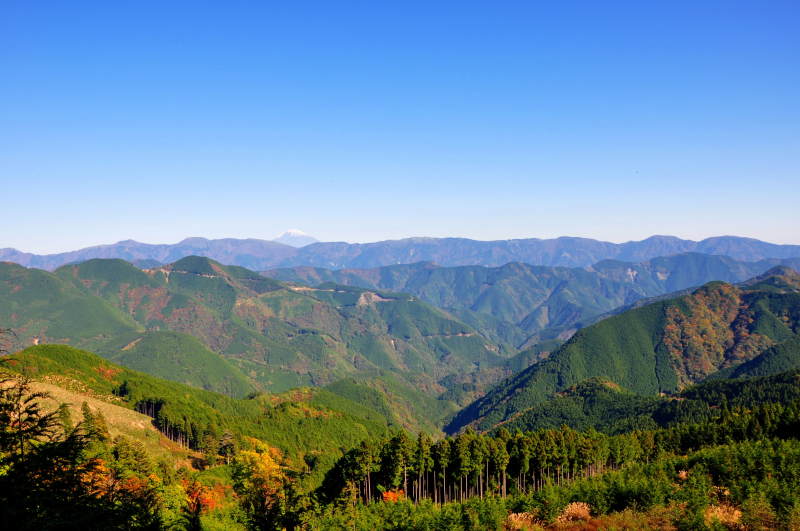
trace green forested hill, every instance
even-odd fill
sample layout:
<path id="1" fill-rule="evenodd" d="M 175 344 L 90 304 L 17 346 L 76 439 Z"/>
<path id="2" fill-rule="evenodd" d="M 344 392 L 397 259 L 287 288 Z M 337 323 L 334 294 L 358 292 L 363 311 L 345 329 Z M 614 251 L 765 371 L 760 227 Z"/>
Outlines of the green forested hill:
<path id="1" fill-rule="evenodd" d="M 209 349 L 197 339 L 187 334 L 167 331 L 155 331 L 119 336 L 99 349 L 98 352 L 114 362 L 129 368 L 207 390 L 219 392 L 236 397 L 242 397 L 256 390 L 254 383 L 229 361 Z"/>
<path id="2" fill-rule="evenodd" d="M 653 429 L 666 427 L 680 423 L 693 423 L 705 421 L 718 415 L 720 408 L 745 408 L 750 409 L 767 402 L 787 404 L 800 400 L 800 363 L 794 369 L 784 372 L 777 370 L 758 377 L 712 380 L 692 386 L 678 393 L 665 396 L 642 396 L 623 389 L 616 384 L 596 378 L 591 378 L 575 385 L 540 404 L 518 412 L 507 420 L 496 426 L 495 430 L 503 428 L 511 432 L 556 428 L 566 425 L 573 429 L 582 430 L 594 429 L 611 434 L 623 433 L 639 429 Z"/>
<path id="3" fill-rule="evenodd" d="M 389 422 L 390 426 L 402 428 L 413 432 L 440 433 L 444 419 L 457 411 L 458 407 L 454 401 L 446 399 L 438 399 L 409 385 L 403 379 L 383 371 L 374 373 L 364 373 L 346 378 L 325 386 L 323 389 L 379 412 Z"/>
<path id="4" fill-rule="evenodd" d="M 482 429 L 487 429 L 547 400 L 555 394 L 588 378 L 597 377 L 613 382 L 640 395 L 654 395 L 660 392 L 672 392 L 702 380 L 718 371 L 734 367 L 757 357 L 772 347 L 783 353 L 779 358 L 786 359 L 785 350 L 793 351 L 800 326 L 800 291 L 796 288 L 798 275 L 789 269 L 777 269 L 753 282 L 739 286 L 718 282 L 711 283 L 686 296 L 657 302 L 611 317 L 579 331 L 547 359 L 532 366 L 500 384 L 459 413 L 447 428 L 453 432 L 472 422 Z M 778 369 L 785 369 L 787 364 L 775 362 Z"/>
<path id="5" fill-rule="evenodd" d="M 577 430 L 596 429 L 604 432 L 615 433 L 635 429 L 653 428 L 657 425 L 652 418 L 652 414 L 666 399 L 655 396 L 642 396 L 623 389 L 615 383 L 597 378 L 589 378 L 557 394 L 540 404 L 518 412 L 505 421 L 497 425 L 494 429 L 505 428 L 511 432 L 555 428 L 559 428 L 565 425 Z"/>
<path id="6" fill-rule="evenodd" d="M 10 350 L 22 345 L 29 345 L 37 337 L 58 341 L 71 340 L 78 344 L 97 347 L 111 337 L 136 330 L 138 326 L 135 320 L 121 312 L 106 301 L 93 297 L 89 297 L 81 287 L 65 282 L 54 274 L 39 270 L 25 268 L 12 263 L 0 262 L 0 320 L 4 327 L 11 328 L 16 334 L 16 342 Z"/>
<path id="7" fill-rule="evenodd" d="M 696 253 L 686 253 L 656 258 L 640 263 L 605 260 L 587 268 L 547 267 L 513 262 L 499 267 L 466 266 L 441 267 L 429 262 L 396 265 L 370 269 L 353 269 L 333 270 L 309 267 L 284 268 L 263 272 L 269 277 L 313 286 L 326 282 L 409 293 L 441 308 L 446 308 L 494 340 L 519 345 L 541 340 L 543 331 L 545 339 L 589 323 L 595 318 L 616 308 L 638 300 L 701 285 L 710 281 L 740 282 L 762 273 L 780 263 L 798 265 L 798 260 L 764 260 L 757 262 L 741 262 L 728 257 Z"/>
<path id="8" fill-rule="evenodd" d="M 34 269 L 26 269 L 13 264 L 0 263 L 0 322 L 15 332 L 10 350 L 37 342 L 64 342 L 98 351 L 124 365 L 174 380 L 204 388 L 239 396 L 246 394 L 254 389 L 253 383 L 236 368 L 192 338 L 184 335 L 170 335 L 163 332 L 145 332 L 147 327 L 137 321 L 137 316 L 118 306 L 118 301 L 109 291 L 122 284 L 138 287 L 153 285 L 151 278 L 122 260 L 91 261 L 82 266 L 87 274 L 104 275 L 109 279 L 99 297 L 87 292 L 87 286 L 80 282 L 65 282 L 63 276 Z"/>
<path id="9" fill-rule="evenodd" d="M 450 374 L 471 372 L 481 367 L 503 364 L 505 354 L 470 327 L 446 313 L 411 296 L 333 285 L 311 288 L 286 285 L 239 267 L 225 267 L 206 258 L 188 257 L 166 266 L 143 271 L 122 260 L 92 260 L 58 269 L 54 274 L 4 263 L 0 273 L 0 321 L 16 332 L 14 348 L 21 348 L 35 341 L 65 343 L 97 351 L 121 362 L 175 380 L 238 394 L 250 386 L 248 379 L 265 390 L 279 391 L 303 385 L 321 386 L 365 371 L 386 370 L 435 397 L 446 389 L 440 383 Z M 170 331 L 195 337 L 200 345 L 183 336 L 156 334 Z M 197 361 L 186 363 L 180 357 L 192 355 Z M 222 354 L 227 360 L 214 359 L 211 353 Z"/>
<path id="10" fill-rule="evenodd" d="M 341 448 L 351 446 L 376 433 L 387 433 L 388 425 L 381 412 L 330 391 L 307 389 L 293 391 L 283 395 L 256 395 L 248 399 L 238 399 L 164 380 L 117 365 L 91 353 L 64 345 L 38 345 L 4 358 L 0 369 L 25 374 L 35 379 L 150 415 L 161 432 L 175 441 L 191 448 L 200 448 L 205 433 L 213 433 L 218 437 L 226 430 L 238 438 L 245 436 L 256 437 L 281 450 L 300 467 L 304 456 L 313 455 L 319 462 L 321 472 L 338 456 Z"/>

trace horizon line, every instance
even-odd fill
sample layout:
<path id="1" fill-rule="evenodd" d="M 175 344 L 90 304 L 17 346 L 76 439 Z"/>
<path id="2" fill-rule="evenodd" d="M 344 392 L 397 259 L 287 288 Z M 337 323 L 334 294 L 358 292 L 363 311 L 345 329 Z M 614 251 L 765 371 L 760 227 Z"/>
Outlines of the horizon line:
<path id="1" fill-rule="evenodd" d="M 733 234 L 726 234 L 710 236 L 698 240 L 667 234 L 653 234 L 644 238 L 621 241 L 615 241 L 583 236 L 564 235 L 552 237 L 537 237 L 486 239 L 479 239 L 462 236 L 411 236 L 362 242 L 355 242 L 343 240 L 320 240 L 300 248 L 318 243 L 327 244 L 367 245 L 388 242 L 394 242 L 410 240 L 439 240 L 450 239 L 467 240 L 482 243 L 532 240 L 543 241 L 566 239 L 592 240 L 601 243 L 606 243 L 617 245 L 642 242 L 654 238 L 672 238 L 682 241 L 697 243 L 713 239 L 728 238 L 735 238 L 756 241 L 773 245 L 786 246 L 800 245 L 792 243 L 779 243 L 749 236 L 741 236 Z M 211 242 L 223 240 L 252 241 L 271 243 L 289 248 L 300 249 L 290 245 L 275 241 L 280 235 L 272 239 L 245 237 L 228 237 L 210 238 L 202 236 L 188 236 L 175 242 L 150 243 L 130 238 L 123 239 L 110 243 L 101 243 L 60 251 L 48 252 L 23 250 L 15 247 L 0 247 L 0 251 L 15 251 L 20 253 L 41 256 L 47 256 L 71 253 L 96 248 L 113 246 L 128 243 L 155 246 L 169 246 L 178 245 L 189 240 L 203 240 Z M 313 238 L 313 234 L 304 234 Z"/>

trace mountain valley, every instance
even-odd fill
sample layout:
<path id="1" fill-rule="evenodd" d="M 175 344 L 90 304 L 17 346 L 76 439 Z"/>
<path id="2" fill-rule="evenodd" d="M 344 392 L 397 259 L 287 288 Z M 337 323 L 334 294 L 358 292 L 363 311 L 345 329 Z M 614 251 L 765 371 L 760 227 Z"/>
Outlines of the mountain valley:
<path id="1" fill-rule="evenodd" d="M 450 528 L 443 511 L 455 511 L 462 522 L 478 506 L 477 528 L 491 527 L 490 513 L 506 526 L 519 500 L 532 500 L 526 513 L 556 523 L 586 488 L 599 493 L 601 481 L 642 481 L 674 455 L 689 455 L 690 462 L 674 465 L 691 469 L 713 452 L 757 452 L 761 457 L 795 452 L 800 415 L 800 259 L 787 257 L 748 261 L 697 252 L 682 252 L 634 263 L 608 259 L 578 267 L 508 263 L 500 266 L 417 263 L 345 269 L 300 266 L 256 271 L 195 255 L 167 263 L 150 259 L 93 258 L 49 271 L 0 262 L 0 321 L 4 326 L 0 370 L 7 382 L 0 389 L 0 405 L 14 401 L 6 389 L 39 397 L 64 420 L 62 445 L 72 444 L 69 433 L 84 433 L 88 441 L 80 452 L 111 466 L 91 473 L 120 484 L 128 506 L 179 528 L 188 520 L 203 528 L 256 528 L 254 519 L 265 518 L 267 528 L 339 528 L 349 509 L 360 519 L 384 522 L 390 512 L 405 507 L 437 529 Z M 590 510 L 601 518 L 617 513 L 593 499 Z M 677 510 L 682 502 L 665 494 L 658 503 Z M 781 490 L 793 484 L 775 468 Z M 631 507 L 616 493 L 606 494 L 622 508 Z M 268 506 L 251 505 L 252 495 L 269 501 Z M 161 500 L 150 510 L 140 496 Z M 741 489 L 735 481 L 714 476 L 714 480 Z M 769 441 L 783 448 L 750 447 Z"/>

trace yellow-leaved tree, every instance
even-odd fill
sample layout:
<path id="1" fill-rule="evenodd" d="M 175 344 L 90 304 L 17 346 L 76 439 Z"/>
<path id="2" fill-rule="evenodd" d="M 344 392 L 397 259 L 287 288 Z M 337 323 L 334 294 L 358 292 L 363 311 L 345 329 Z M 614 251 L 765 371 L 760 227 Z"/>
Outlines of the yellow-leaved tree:
<path id="1" fill-rule="evenodd" d="M 290 479 L 281 463 L 282 459 L 280 451 L 254 438 L 246 437 L 244 447 L 236 456 L 232 464 L 233 468 L 234 489 L 239 497 L 242 505 L 255 528 L 262 529 L 281 529 L 292 526 L 287 520 L 289 516 L 288 509 L 292 502 L 292 491 Z"/>

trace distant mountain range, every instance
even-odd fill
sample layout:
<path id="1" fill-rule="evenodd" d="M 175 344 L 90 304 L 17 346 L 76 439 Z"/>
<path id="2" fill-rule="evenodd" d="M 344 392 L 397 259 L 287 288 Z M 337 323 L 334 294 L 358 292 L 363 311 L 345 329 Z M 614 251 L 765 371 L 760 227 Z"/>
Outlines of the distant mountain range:
<path id="1" fill-rule="evenodd" d="M 766 259 L 755 262 L 738 261 L 728 257 L 696 253 L 683 253 L 653 259 L 639 263 L 605 260 L 586 268 L 570 268 L 511 263 L 498 267 L 471 266 L 443 267 L 427 262 L 362 269 L 333 270 L 309 267 L 280 268 L 263 272 L 272 278 L 315 286 L 329 283 L 411 294 L 448 311 L 463 321 L 480 330 L 495 342 L 522 347 L 563 334 L 569 335 L 573 330 L 589 324 L 602 315 L 640 300 L 699 286 L 710 281 L 740 282 L 760 274 L 779 264 L 800 269 L 800 258 L 786 259 Z"/>
<path id="2" fill-rule="evenodd" d="M 691 252 L 726 256 L 743 261 L 800 257 L 800 245 L 780 245 L 749 238 L 726 236 L 710 238 L 698 242 L 670 236 L 653 236 L 644 240 L 618 244 L 585 238 L 563 237 L 552 239 L 525 239 L 482 241 L 460 238 L 412 238 L 361 244 L 340 242 L 310 243 L 307 235 L 290 231 L 278 238 L 282 242 L 253 239 L 222 239 L 188 238 L 176 244 L 147 244 L 129 240 L 57 254 L 38 255 L 9 248 L 0 249 L 0 261 L 8 261 L 31 267 L 52 270 L 64 265 L 96 258 L 118 258 L 150 267 L 156 263 L 170 263 L 191 255 L 206 256 L 226 265 L 236 265 L 255 270 L 263 270 L 281 267 L 307 266 L 331 269 L 352 268 L 368 268 L 428 261 L 444 266 L 481 265 L 494 267 L 514 262 L 545 266 L 585 267 L 607 259 L 634 262 L 641 262 L 660 256 Z"/>
<path id="3" fill-rule="evenodd" d="M 279 263 L 293 256 L 298 250 L 288 245 L 271 241 L 254 239 L 209 239 L 193 237 L 185 239 L 175 244 L 149 244 L 128 240 L 106 245 L 100 245 L 63 253 L 40 255 L 21 252 L 14 249 L 0 249 L 0 260 L 17 263 L 21 265 L 48 270 L 54 270 L 64 265 L 78 263 L 97 258 L 110 259 L 122 259 L 143 267 L 151 267 L 176 261 L 188 256 L 205 256 L 225 264 L 259 269 L 264 268 L 264 264 Z"/>

